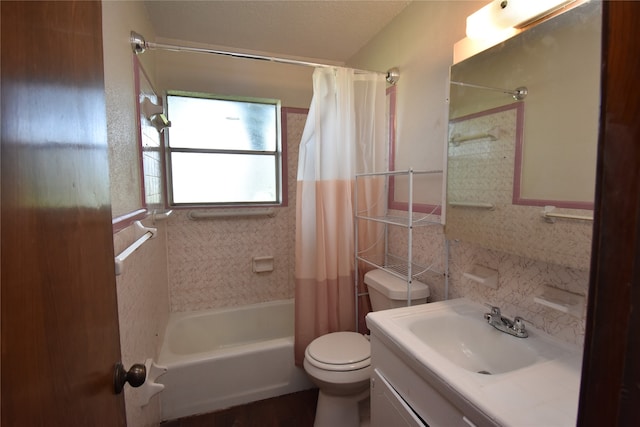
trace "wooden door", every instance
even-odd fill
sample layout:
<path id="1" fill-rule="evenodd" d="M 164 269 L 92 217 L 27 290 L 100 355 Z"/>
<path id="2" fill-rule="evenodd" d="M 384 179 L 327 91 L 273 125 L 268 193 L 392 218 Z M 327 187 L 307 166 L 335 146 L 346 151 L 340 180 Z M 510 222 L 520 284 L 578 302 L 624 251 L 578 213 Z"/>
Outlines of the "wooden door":
<path id="1" fill-rule="evenodd" d="M 640 426 L 640 80 L 640 38 L 638 33 L 640 26 L 640 1 L 608 1 L 603 3 L 603 61 L 602 102 L 596 188 L 595 214 L 589 296 L 578 425 L 583 426 Z"/>
<path id="2" fill-rule="evenodd" d="M 108 162 L 103 70 L 101 3 L 93 1 L 12 2 L 2 1 L 0 5 L 1 25 L 1 303 L 1 417 L 3 426 L 102 426 L 125 425 L 124 399 L 112 391 L 113 366 L 120 358 L 108 174 Z"/>

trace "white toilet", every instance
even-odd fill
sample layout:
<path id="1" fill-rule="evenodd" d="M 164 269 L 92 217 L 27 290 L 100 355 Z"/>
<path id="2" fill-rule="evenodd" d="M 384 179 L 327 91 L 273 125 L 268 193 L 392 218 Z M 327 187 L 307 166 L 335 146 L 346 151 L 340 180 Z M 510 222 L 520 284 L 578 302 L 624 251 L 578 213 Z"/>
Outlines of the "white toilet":
<path id="1" fill-rule="evenodd" d="M 370 358 L 371 354 L 369 340 L 361 334 L 354 332 L 334 332 L 317 338 L 306 347 L 303 365 L 308 376 L 319 387 L 319 392 L 314 427 L 355 427 L 360 426 L 359 403 L 369 396 L 369 381 L 371 374 Z M 365 274 L 364 282 L 367 285 L 373 311 L 407 306 L 407 285 L 405 281 L 382 270 L 373 270 Z M 411 305 L 426 303 L 429 292 L 428 285 L 413 280 L 411 288 Z"/>

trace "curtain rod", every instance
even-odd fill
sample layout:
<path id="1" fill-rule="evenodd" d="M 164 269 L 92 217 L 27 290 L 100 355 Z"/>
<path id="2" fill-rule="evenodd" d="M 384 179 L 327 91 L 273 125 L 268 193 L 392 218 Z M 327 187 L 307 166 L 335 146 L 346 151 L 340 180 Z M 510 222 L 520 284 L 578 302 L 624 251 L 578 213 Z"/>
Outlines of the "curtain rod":
<path id="1" fill-rule="evenodd" d="M 494 91 L 512 95 L 515 100 L 523 100 L 528 94 L 528 89 L 524 86 L 516 88 L 515 90 L 511 90 L 499 88 L 491 87 L 461 82 L 451 80 L 450 83 L 455 85 L 480 89 Z"/>
<path id="2" fill-rule="evenodd" d="M 214 54 L 239 58 L 259 60 L 280 63 L 316 67 L 328 68 L 337 66 L 331 65 L 304 61 L 277 57 L 266 56 L 236 52 L 194 47 L 148 42 L 143 36 L 131 30 L 131 35 L 130 40 L 133 52 L 138 55 L 143 53 L 148 49 L 155 49 L 175 51 L 183 51 Z M 395 67 L 390 69 L 386 73 L 380 72 L 375 72 L 364 70 L 353 70 L 357 72 L 373 73 L 385 75 L 386 79 L 390 84 L 395 85 L 399 79 L 399 69 Z"/>

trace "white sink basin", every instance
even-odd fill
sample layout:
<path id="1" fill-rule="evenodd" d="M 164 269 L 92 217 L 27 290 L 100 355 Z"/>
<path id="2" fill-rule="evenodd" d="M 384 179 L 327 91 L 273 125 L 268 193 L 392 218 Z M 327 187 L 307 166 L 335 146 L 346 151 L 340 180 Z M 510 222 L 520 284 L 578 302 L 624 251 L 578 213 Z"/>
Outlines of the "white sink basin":
<path id="1" fill-rule="evenodd" d="M 480 318 L 473 318 L 469 316 L 450 313 L 444 313 L 417 319 L 409 324 L 408 328 L 418 339 L 431 347 L 451 362 L 469 371 L 484 374 L 499 374 L 522 368 L 534 364 L 538 359 L 536 352 L 526 344 L 527 338 L 518 338 L 499 331 Z"/>
<path id="2" fill-rule="evenodd" d="M 581 353 L 579 349 L 558 340 L 533 327 L 527 326 L 529 337 L 519 338 L 499 331 L 487 323 L 483 315 L 489 309 L 478 303 L 463 298 L 369 313 L 367 317 L 367 324 L 371 331 L 372 351 L 372 365 L 384 362 L 386 355 L 395 354 L 421 379 L 461 410 L 478 411 L 490 420 L 489 425 L 514 426 L 556 426 L 575 425 L 580 385 Z M 415 377 L 411 375 L 404 380 L 406 384 L 392 384 L 399 389 L 413 390 Z M 393 377 L 395 370 L 392 365 L 385 372 Z M 506 311 L 505 316 L 512 317 L 517 314 Z M 380 350 L 380 345 L 388 348 L 387 352 Z"/>

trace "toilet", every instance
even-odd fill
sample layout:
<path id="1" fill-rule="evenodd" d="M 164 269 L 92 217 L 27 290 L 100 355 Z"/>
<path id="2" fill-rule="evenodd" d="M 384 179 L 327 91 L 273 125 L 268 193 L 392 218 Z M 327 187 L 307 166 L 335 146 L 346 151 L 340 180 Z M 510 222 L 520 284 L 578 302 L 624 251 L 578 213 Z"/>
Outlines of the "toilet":
<path id="1" fill-rule="evenodd" d="M 360 426 L 359 403 L 369 396 L 369 382 L 371 374 L 371 366 L 370 362 L 371 352 L 368 338 L 356 332 L 335 332 L 318 337 L 307 346 L 303 363 L 305 371 L 312 381 L 319 389 L 314 427 L 356 427 Z M 407 285 L 405 281 L 385 271 L 377 269 L 365 274 L 364 281 L 368 288 L 373 311 L 407 306 Z M 426 303 L 429 295 L 428 285 L 414 280 L 411 287 L 411 305 Z"/>

